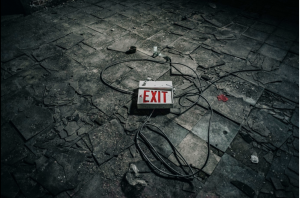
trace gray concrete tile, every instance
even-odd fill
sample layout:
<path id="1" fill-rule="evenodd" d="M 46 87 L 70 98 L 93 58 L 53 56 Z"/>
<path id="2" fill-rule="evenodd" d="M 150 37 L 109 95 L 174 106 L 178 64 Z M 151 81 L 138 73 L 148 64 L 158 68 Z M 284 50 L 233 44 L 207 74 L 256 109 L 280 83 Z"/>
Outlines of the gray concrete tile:
<path id="1" fill-rule="evenodd" d="M 210 144 L 224 152 L 225 152 L 238 132 L 239 128 L 239 125 L 223 117 L 216 113 L 214 113 L 211 119 L 209 138 L 210 138 Z M 205 114 L 199 121 L 192 129 L 191 131 L 196 135 L 207 142 L 208 138 L 208 134 L 209 120 L 211 115 L 209 110 Z"/>
<path id="2" fill-rule="evenodd" d="M 283 38 L 276 36 L 273 34 L 264 42 L 266 43 L 273 46 L 280 48 L 284 50 L 289 50 L 292 44 L 292 41 L 287 40 Z"/>
<path id="3" fill-rule="evenodd" d="M 250 28 L 248 28 L 246 32 L 242 35 L 248 36 L 247 37 L 255 39 L 263 42 L 267 39 L 268 35 L 268 33 L 263 32 Z"/>
<path id="4" fill-rule="evenodd" d="M 258 173 L 247 167 L 227 154 L 224 154 L 222 157 L 213 174 L 207 181 L 203 187 L 203 191 L 204 190 L 209 192 L 212 191 L 225 197 L 249 197 L 229 182 L 233 181 L 231 180 L 236 180 L 242 182 L 247 185 L 255 191 L 259 190 L 264 180 L 263 176 L 259 175 Z"/>
<path id="5" fill-rule="evenodd" d="M 263 55 L 267 56 L 276 60 L 281 61 L 283 60 L 287 53 L 287 51 L 271 46 L 267 44 L 265 44 L 260 48 L 259 53 L 261 53 Z"/>
<path id="6" fill-rule="evenodd" d="M 192 130 L 193 128 L 205 114 L 207 110 L 197 105 L 193 107 L 188 111 L 176 118 L 175 120 L 178 124 L 182 126 L 188 130 Z"/>
<path id="7" fill-rule="evenodd" d="M 275 26 L 260 22 L 256 21 L 251 27 L 251 28 L 264 32 L 268 33 L 272 33 L 276 28 Z"/>
<path id="8" fill-rule="evenodd" d="M 198 64 L 200 66 L 204 68 L 210 68 L 218 66 L 225 64 L 225 62 L 220 58 L 219 58 L 217 54 L 210 50 L 208 50 L 202 47 L 198 47 L 197 49 L 192 52 L 191 56 Z"/>
<path id="9" fill-rule="evenodd" d="M 182 37 L 178 38 L 172 45 L 172 47 L 173 45 L 175 50 L 181 52 L 183 54 L 189 54 L 195 50 L 199 45 L 197 42 L 194 42 L 190 40 L 186 39 Z"/>
<path id="10" fill-rule="evenodd" d="M 192 133 L 189 133 L 176 148 L 181 154 L 181 155 L 185 157 L 186 161 L 194 167 L 198 168 L 199 170 L 204 165 L 206 158 L 207 153 L 208 151 L 206 142 L 201 139 L 197 136 Z M 220 161 L 220 157 L 216 155 L 211 151 L 209 151 L 210 153 L 210 158 L 209 158 L 207 163 L 203 168 L 202 170 L 206 173 L 210 175 L 212 174 L 215 168 L 219 162 Z M 175 157 L 173 153 L 172 155 L 169 156 L 169 160 L 170 160 L 177 165 L 182 164 L 183 164 L 182 161 L 178 162 Z"/>

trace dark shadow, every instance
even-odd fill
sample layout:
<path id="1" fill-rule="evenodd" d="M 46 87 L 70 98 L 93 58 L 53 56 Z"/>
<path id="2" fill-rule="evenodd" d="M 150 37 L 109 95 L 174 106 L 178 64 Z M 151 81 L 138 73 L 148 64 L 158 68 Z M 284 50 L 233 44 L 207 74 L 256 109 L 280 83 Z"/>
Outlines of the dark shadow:
<path id="1" fill-rule="evenodd" d="M 20 1 L 18 0 L 1 0 L 1 16 L 10 15 L 14 15 L 25 14 L 23 7 Z"/>

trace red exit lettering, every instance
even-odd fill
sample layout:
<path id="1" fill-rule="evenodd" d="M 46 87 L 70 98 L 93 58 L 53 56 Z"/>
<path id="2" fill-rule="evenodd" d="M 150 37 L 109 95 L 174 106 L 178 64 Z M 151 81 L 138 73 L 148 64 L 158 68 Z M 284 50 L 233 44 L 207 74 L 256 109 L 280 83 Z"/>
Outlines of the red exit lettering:
<path id="1" fill-rule="evenodd" d="M 160 103 L 161 101 L 161 92 L 163 95 L 163 103 L 166 103 L 166 93 L 168 92 L 164 91 L 152 91 L 151 92 L 151 96 L 146 94 L 151 91 L 149 91 L 150 90 L 144 90 L 143 97 L 143 103 L 146 103 L 150 101 L 146 99 L 148 98 L 146 97 L 151 97 L 151 101 L 149 102 Z M 156 94 L 157 96 L 157 101 L 156 98 Z"/>

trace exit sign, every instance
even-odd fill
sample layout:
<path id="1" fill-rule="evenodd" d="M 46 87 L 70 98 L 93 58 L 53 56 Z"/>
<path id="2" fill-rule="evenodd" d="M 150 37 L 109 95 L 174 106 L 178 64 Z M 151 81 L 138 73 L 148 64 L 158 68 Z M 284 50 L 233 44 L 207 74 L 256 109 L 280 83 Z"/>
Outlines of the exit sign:
<path id="1" fill-rule="evenodd" d="M 173 106 L 173 90 L 172 81 L 140 81 L 139 83 L 139 87 L 137 105 L 138 109 L 161 109 L 172 108 Z"/>

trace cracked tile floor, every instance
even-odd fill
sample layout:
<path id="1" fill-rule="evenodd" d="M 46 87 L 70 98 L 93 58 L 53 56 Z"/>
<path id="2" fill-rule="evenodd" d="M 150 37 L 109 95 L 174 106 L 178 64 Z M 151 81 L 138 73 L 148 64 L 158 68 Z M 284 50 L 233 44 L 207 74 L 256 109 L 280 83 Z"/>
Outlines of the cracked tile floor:
<path id="1" fill-rule="evenodd" d="M 132 163 L 139 169 L 140 177 L 147 185 L 139 197 L 240 197 L 299 197 L 299 35 L 298 8 L 281 1 L 270 4 L 252 4 L 246 1 L 211 2 L 201 1 L 155 1 L 113 0 L 107 1 L 87 0 L 83 1 L 71 1 L 59 6 L 47 8 L 27 16 L 1 17 L 1 197 L 21 198 L 52 197 L 60 198 L 105 197 L 133 197 L 124 191 L 124 176 Z M 210 157 L 207 164 L 192 181 L 162 177 L 145 163 L 134 142 L 136 132 L 150 112 L 136 109 L 136 97 L 121 93 L 105 85 L 100 79 L 100 72 L 112 62 L 131 59 L 165 60 L 160 57 L 152 58 L 154 45 L 163 54 L 169 56 L 173 61 L 189 65 L 201 76 L 201 86 L 208 87 L 202 94 L 210 103 L 214 113 L 210 127 Z M 193 94 L 180 98 L 176 98 L 174 108 L 169 111 L 156 111 L 150 122 L 160 127 L 195 170 L 201 168 L 207 155 L 207 131 L 210 113 L 206 102 Z M 170 68 L 169 64 L 158 64 L 148 61 L 121 63 L 105 71 L 104 78 L 109 84 L 131 91 L 138 87 L 138 82 L 149 77 L 155 80 L 171 80 L 176 89 L 175 96 L 185 92 L 195 93 L 195 74 L 181 65 Z M 179 168 L 179 164 L 168 142 L 153 132 L 154 128 L 146 127 L 143 132 L 173 168 Z M 143 144 L 143 149 L 154 163 L 166 170 Z M 133 54 L 124 54 L 130 46 L 137 46 L 137 52 Z M 181 115 L 177 113 L 186 109 L 183 105 L 197 104 Z M 223 102 L 216 97 L 221 94 L 225 94 L 229 101 Z M 251 162 L 251 156 L 258 156 L 258 163 Z"/>

